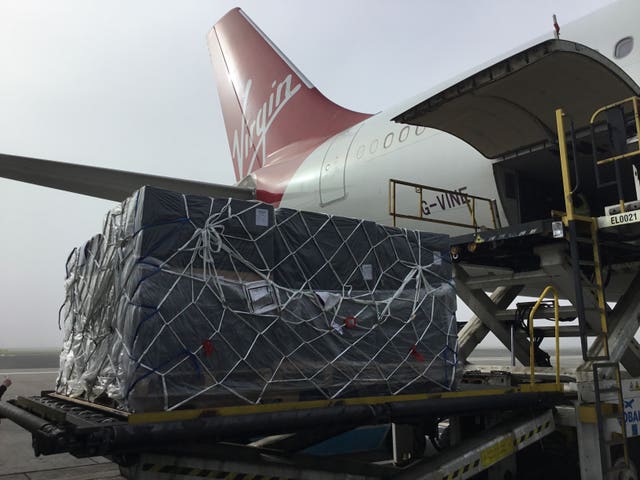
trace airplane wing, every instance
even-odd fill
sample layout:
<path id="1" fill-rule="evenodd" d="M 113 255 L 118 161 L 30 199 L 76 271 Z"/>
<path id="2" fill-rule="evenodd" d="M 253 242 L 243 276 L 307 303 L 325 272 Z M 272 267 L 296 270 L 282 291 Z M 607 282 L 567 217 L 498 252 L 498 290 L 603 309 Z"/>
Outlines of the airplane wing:
<path id="1" fill-rule="evenodd" d="M 185 193 L 223 197 L 233 197 L 243 199 L 255 199 L 254 189 L 152 175 L 125 171 L 18 156 L 0 154 L 0 177 L 110 200 L 121 201 L 128 197 L 132 192 L 145 185 L 155 186 Z"/>
<path id="2" fill-rule="evenodd" d="M 396 122 L 435 128 L 452 134 L 472 145 L 487 158 L 503 158 L 524 151 L 533 151 L 557 143 L 555 109 L 562 108 L 571 115 L 576 129 L 587 128 L 591 114 L 598 108 L 640 93 L 640 87 L 617 65 L 598 52 L 580 44 L 566 40 L 552 39 L 523 50 L 487 67 L 426 99 L 393 118 Z"/>

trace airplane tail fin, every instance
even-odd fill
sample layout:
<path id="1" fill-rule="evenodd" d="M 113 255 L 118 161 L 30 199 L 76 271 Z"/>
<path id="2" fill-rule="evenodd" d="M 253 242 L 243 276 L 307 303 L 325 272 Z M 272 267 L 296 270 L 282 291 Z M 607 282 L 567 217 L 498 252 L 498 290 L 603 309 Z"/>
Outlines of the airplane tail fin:
<path id="1" fill-rule="evenodd" d="M 287 153 L 299 149 L 285 148 L 298 144 L 319 144 L 325 139 L 371 116 L 351 111 L 335 104 L 322 95 L 250 19 L 238 7 L 229 12 L 215 24 L 208 37 L 208 43 L 214 67 L 217 85 L 237 180 L 241 179 L 258 168 L 286 159 Z"/>

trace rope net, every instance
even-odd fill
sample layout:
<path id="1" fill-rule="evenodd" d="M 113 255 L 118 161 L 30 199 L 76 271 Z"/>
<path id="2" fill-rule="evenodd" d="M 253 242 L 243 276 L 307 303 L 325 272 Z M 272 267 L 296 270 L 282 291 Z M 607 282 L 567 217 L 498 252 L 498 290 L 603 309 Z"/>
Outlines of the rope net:
<path id="1" fill-rule="evenodd" d="M 138 412 L 178 408 L 450 390 L 455 387 L 457 337 L 455 315 L 456 298 L 451 279 L 447 236 L 377 225 L 373 222 L 280 208 L 257 202 L 186 195 L 146 186 L 107 214 L 102 232 L 71 253 L 67 262 L 66 297 L 59 316 L 64 335 L 57 392 Z"/>

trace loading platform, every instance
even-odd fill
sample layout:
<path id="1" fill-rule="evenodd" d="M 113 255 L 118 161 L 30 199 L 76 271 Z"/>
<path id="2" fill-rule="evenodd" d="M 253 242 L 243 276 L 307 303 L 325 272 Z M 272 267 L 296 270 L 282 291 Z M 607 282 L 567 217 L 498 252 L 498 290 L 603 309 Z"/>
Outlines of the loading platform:
<path id="1" fill-rule="evenodd" d="M 555 431 L 555 423 L 551 408 L 570 405 L 578 397 L 575 391 L 564 392 L 562 386 L 550 383 L 535 391 L 517 386 L 481 384 L 473 374 L 458 392 L 450 392 L 321 401 L 308 401 L 132 414 L 47 392 L 35 397 L 19 397 L 10 403 L 0 402 L 0 413 L 32 432 L 35 453 L 46 455 L 68 451 L 77 457 L 108 456 L 123 465 L 124 472 L 131 478 L 153 478 L 157 473 L 180 474 L 180 478 L 219 477 L 221 472 L 283 478 L 418 478 L 468 478 L 497 464 L 509 456 Z M 490 411 L 492 419 L 486 431 L 478 432 L 471 444 L 465 444 L 463 457 L 451 450 L 448 457 L 428 458 L 423 458 L 425 436 L 430 436 L 436 446 L 444 443 L 442 431 L 437 429 L 437 419 L 456 417 L 462 419 L 481 418 Z M 325 438 L 368 425 L 381 425 L 378 431 L 392 447 L 365 454 L 320 456 L 304 452 L 306 446 L 310 447 Z M 198 458 L 184 459 L 207 449 L 207 468 Z M 244 459 L 241 463 L 229 466 L 229 459 Z M 175 461 L 170 461 L 164 453 L 171 452 Z"/>
<path id="2" fill-rule="evenodd" d="M 557 147 L 553 148 L 559 160 L 561 184 L 556 187 L 562 195 L 548 195 L 548 216 L 502 227 L 493 201 L 486 198 L 490 210 L 483 215 L 477 207 L 479 197 L 470 196 L 466 201 L 471 218 L 465 225 L 472 232 L 451 238 L 451 255 L 457 295 L 475 314 L 459 329 L 458 358 L 464 362 L 490 332 L 512 353 L 512 372 L 522 371 L 515 363 L 530 368 L 530 389 L 541 388 L 535 368 L 555 366 L 558 382 L 561 358 L 560 338 L 575 337 L 580 343 L 582 362 L 573 373 L 577 395 L 574 414 L 581 478 L 636 478 L 637 441 L 630 442 L 627 431 L 636 389 L 628 387 L 628 381 L 640 376 L 640 345 L 634 337 L 640 324 L 640 217 L 640 184 L 638 177 L 640 150 L 638 143 L 640 98 L 636 96 L 595 109 L 586 125 L 574 126 L 574 120 L 561 109 L 556 110 Z M 502 205 L 509 205 L 509 195 L 513 195 L 512 204 L 520 205 L 520 211 L 506 209 L 508 218 L 522 218 L 538 208 L 517 195 L 518 187 L 503 185 Z M 394 218 L 405 218 L 442 223 L 421 211 L 412 217 L 403 212 L 396 200 L 396 190 L 403 182 L 391 179 L 389 211 Z M 555 338 L 555 360 L 540 347 L 546 337 Z M 430 186 L 414 186 L 418 202 Z M 540 326 L 540 320 L 551 320 L 554 326 Z M 523 301 L 524 295 L 538 300 Z M 629 457 L 633 448 L 635 459 Z"/>

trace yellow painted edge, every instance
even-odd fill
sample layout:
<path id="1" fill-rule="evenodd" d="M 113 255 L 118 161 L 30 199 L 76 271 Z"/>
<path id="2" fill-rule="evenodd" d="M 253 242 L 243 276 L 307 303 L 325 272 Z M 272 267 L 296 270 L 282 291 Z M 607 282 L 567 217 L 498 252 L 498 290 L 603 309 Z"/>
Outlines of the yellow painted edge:
<path id="1" fill-rule="evenodd" d="M 534 384 L 524 384 L 520 385 L 519 390 L 522 392 L 564 392 L 564 384 L 546 383 L 538 383 Z"/>
<path id="2" fill-rule="evenodd" d="M 516 450 L 514 436 L 511 434 L 481 451 L 480 455 L 481 461 L 481 465 L 485 468 L 495 464 L 513 454 Z"/>
<path id="3" fill-rule="evenodd" d="M 578 416 L 581 423 L 597 423 L 597 415 L 595 407 L 595 404 L 588 404 L 579 406 L 578 411 Z M 617 405 L 609 403 L 601 403 L 601 409 L 602 413 L 606 415 L 611 415 L 617 413 Z"/>
<path id="4" fill-rule="evenodd" d="M 128 424 L 158 423 L 162 422 L 190 420 L 210 416 L 237 416 L 260 413 L 268 413 L 307 409 L 316 409 L 347 405 L 373 405 L 394 402 L 407 402 L 439 398 L 457 398 L 480 397 L 521 392 L 564 392 L 564 384 L 557 385 L 553 383 L 542 383 L 533 385 L 523 384 L 518 387 L 513 387 L 501 389 L 472 390 L 452 392 L 443 392 L 428 394 L 421 394 L 369 397 L 359 397 L 342 399 L 276 403 L 268 404 L 233 406 L 223 407 L 140 413 L 131 413 L 128 418 Z"/>
<path id="5" fill-rule="evenodd" d="M 439 398 L 454 398 L 479 397 L 512 393 L 518 392 L 517 388 L 512 387 L 504 389 L 495 389 L 449 392 L 442 392 L 430 394 L 419 394 L 370 397 L 361 397 L 341 399 L 308 401 L 236 406 L 183 410 L 140 413 L 131 413 L 128 418 L 128 424 L 154 423 L 172 421 L 191 420 L 206 416 L 231 416 L 308 409 L 314 409 L 345 405 L 372 405 L 393 402 L 406 402 Z"/>

